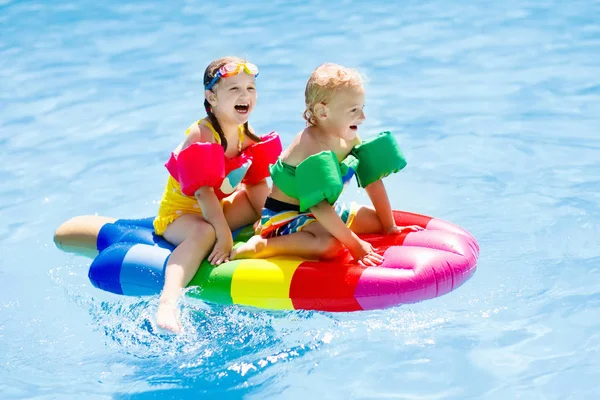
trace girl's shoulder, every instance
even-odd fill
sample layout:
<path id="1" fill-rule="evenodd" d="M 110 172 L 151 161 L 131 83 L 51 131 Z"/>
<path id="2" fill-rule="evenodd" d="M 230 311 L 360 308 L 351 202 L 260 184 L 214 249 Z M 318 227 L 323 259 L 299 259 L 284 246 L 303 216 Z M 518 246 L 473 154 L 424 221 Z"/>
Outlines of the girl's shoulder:
<path id="1" fill-rule="evenodd" d="M 185 139 L 182 143 L 177 149 L 182 150 L 188 147 L 192 144 L 197 142 L 204 143 L 215 143 L 214 135 L 210 129 L 199 121 L 192 124 L 186 131 L 186 135 Z"/>
<path id="2" fill-rule="evenodd" d="M 215 141 L 214 134 L 212 130 L 207 126 L 201 123 L 202 120 L 192 124 L 188 129 L 187 134 L 190 143 L 199 142 L 214 143 Z"/>

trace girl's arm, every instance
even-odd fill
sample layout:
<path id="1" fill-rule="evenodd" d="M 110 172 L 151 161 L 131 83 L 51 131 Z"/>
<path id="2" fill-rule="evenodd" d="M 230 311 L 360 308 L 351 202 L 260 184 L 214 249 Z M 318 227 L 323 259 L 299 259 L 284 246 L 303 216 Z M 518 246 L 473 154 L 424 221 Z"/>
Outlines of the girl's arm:
<path id="1" fill-rule="evenodd" d="M 266 178 L 254 184 L 245 184 L 246 193 L 251 204 L 257 215 L 257 219 L 259 219 L 261 215 L 266 199 L 269 193 L 269 187 L 267 183 Z"/>
<path id="2" fill-rule="evenodd" d="M 208 257 L 208 261 L 213 265 L 218 265 L 228 260 L 229 254 L 233 245 L 232 235 L 230 229 L 226 220 L 220 203 L 216 196 L 212 187 L 208 186 L 202 186 L 196 190 L 194 194 L 201 209 L 203 218 L 212 225 L 216 233 L 216 243 Z M 180 145 L 180 149 L 184 150 L 192 144 L 198 142 L 210 143 L 213 141 L 212 132 L 197 124 L 193 124 L 184 142 Z"/>
<path id="3" fill-rule="evenodd" d="M 347 226 L 336 213 L 332 206 L 325 200 L 310 209 L 311 212 L 327 231 L 342 243 L 349 250 L 352 255 L 361 265 L 372 266 L 380 264 L 383 260 L 381 256 L 374 252 L 373 248 L 369 243 L 362 240 L 353 232 Z"/>
<path id="4" fill-rule="evenodd" d="M 220 203 L 216 196 L 212 187 L 208 186 L 204 186 L 195 191 L 195 196 L 201 209 L 203 218 L 214 227 L 216 235 L 216 242 L 214 247 L 207 260 L 213 265 L 219 265 L 223 262 L 229 261 L 229 255 L 233 246 L 232 234 L 225 217 Z"/>

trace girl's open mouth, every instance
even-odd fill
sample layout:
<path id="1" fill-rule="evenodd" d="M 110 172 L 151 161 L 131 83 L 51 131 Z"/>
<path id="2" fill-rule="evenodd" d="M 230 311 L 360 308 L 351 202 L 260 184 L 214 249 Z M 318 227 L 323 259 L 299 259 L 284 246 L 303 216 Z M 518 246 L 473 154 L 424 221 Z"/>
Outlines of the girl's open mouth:
<path id="1" fill-rule="evenodd" d="M 239 104 L 241 105 L 236 105 L 234 106 L 235 110 L 239 113 L 244 114 L 248 113 L 249 107 L 249 105 L 247 104 Z"/>

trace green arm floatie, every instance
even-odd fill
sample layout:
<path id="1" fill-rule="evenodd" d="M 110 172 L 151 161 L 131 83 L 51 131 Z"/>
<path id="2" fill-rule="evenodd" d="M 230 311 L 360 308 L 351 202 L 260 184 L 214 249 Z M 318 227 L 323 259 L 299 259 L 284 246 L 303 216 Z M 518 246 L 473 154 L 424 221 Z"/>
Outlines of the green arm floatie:
<path id="1" fill-rule="evenodd" d="M 340 167 L 336 155 L 331 151 L 319 153 L 311 156 L 306 159 L 296 167 L 296 181 L 298 197 L 300 204 L 300 211 L 304 212 L 315 206 L 322 201 L 326 200 L 331 204 L 335 203 L 343 190 Z"/>
<path id="2" fill-rule="evenodd" d="M 351 152 L 358 158 L 359 162 L 358 168 L 356 174 L 359 186 L 363 188 L 374 182 L 399 171 L 405 167 L 407 163 L 393 135 L 388 131 L 380 133 L 376 138 L 364 142 L 356 146 Z"/>
<path id="3" fill-rule="evenodd" d="M 343 183 L 344 181 L 344 177 L 351 171 L 352 174 L 355 174 L 357 170 L 359 164 L 359 160 L 352 154 L 348 154 L 346 158 L 339 164 Z"/>
<path id="4" fill-rule="evenodd" d="M 276 163 L 270 166 L 269 171 L 274 184 L 288 196 L 293 198 L 297 198 L 296 181 L 295 172 L 296 168 L 285 163 L 279 158 Z"/>

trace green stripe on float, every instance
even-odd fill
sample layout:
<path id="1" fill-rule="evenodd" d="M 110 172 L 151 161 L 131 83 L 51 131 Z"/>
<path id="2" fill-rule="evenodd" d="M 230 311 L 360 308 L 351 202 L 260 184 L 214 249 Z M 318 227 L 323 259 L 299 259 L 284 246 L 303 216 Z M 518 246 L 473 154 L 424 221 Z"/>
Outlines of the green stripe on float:
<path id="1" fill-rule="evenodd" d="M 242 260 L 236 260 L 224 263 L 217 267 L 213 266 L 205 259 L 196 274 L 189 283 L 188 287 L 197 287 L 197 289 L 189 291 L 187 294 L 192 297 L 211 302 L 221 304 L 233 304 L 231 293 L 231 286 L 234 273 Z"/>

